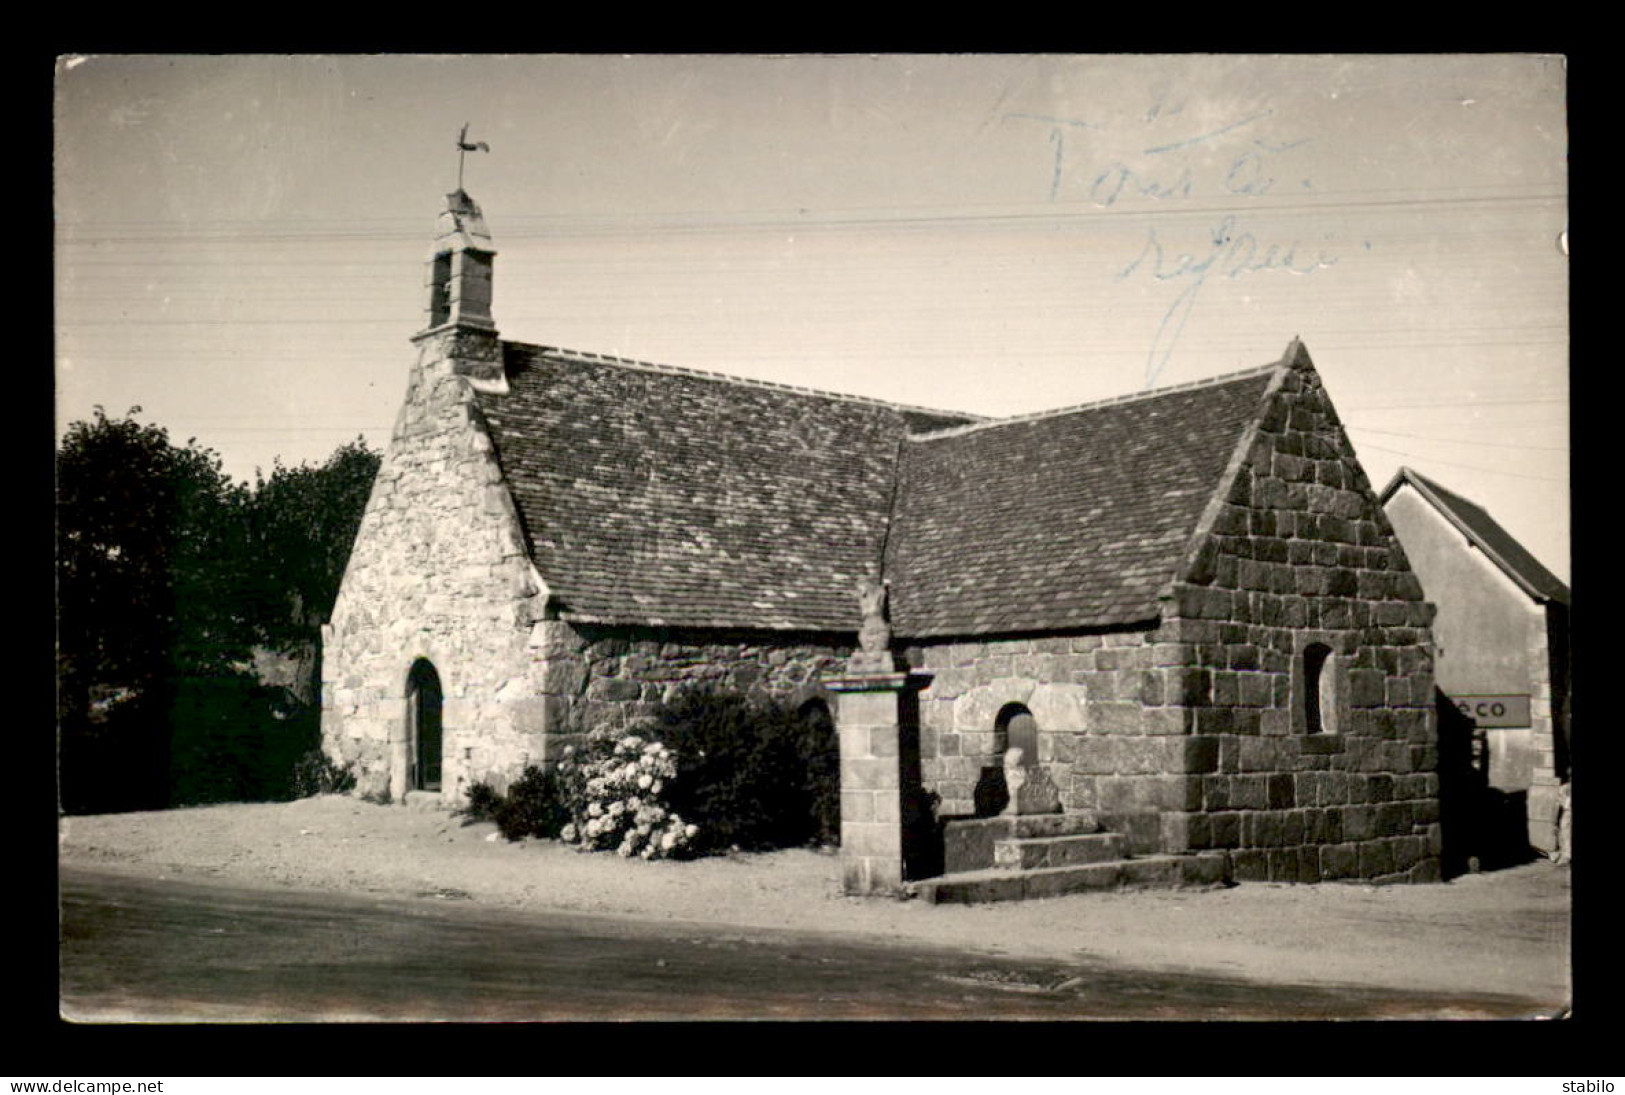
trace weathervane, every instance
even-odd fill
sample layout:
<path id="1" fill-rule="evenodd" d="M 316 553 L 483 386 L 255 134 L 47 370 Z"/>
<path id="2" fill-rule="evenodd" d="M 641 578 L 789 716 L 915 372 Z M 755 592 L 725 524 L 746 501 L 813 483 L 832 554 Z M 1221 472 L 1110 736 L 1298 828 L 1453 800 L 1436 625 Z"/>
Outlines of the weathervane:
<path id="1" fill-rule="evenodd" d="M 465 123 L 456 142 L 459 150 L 459 173 L 458 190 L 463 190 L 463 169 L 467 151 L 490 151 L 489 145 L 485 141 L 468 142 L 466 136 L 470 123 Z"/>

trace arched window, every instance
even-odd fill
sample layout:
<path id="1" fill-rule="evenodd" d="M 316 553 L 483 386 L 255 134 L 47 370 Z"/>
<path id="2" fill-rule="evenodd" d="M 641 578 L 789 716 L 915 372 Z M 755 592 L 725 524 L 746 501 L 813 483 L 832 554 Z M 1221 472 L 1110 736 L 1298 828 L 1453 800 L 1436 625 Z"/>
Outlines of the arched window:
<path id="1" fill-rule="evenodd" d="M 436 792 L 441 790 L 442 770 L 442 711 L 443 693 L 437 672 L 428 660 L 420 658 L 412 664 L 407 683 L 407 727 L 410 744 L 408 756 L 411 767 L 408 783 L 409 789 Z"/>
<path id="2" fill-rule="evenodd" d="M 1337 732 L 1337 697 L 1336 664 L 1329 646 L 1319 642 L 1307 645 L 1303 652 L 1303 681 L 1302 702 L 1304 706 L 1304 730 L 1306 734 L 1329 734 Z"/>

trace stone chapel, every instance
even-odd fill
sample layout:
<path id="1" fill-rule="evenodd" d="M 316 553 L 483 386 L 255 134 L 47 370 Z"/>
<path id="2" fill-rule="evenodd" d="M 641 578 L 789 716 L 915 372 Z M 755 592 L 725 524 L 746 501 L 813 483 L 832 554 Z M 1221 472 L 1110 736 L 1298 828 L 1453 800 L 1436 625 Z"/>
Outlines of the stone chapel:
<path id="1" fill-rule="evenodd" d="M 503 787 L 529 764 L 547 764 L 583 725 L 631 722 L 676 689 L 697 683 L 779 698 L 836 723 L 840 745 L 843 877 L 849 893 L 915 892 L 938 901 L 1022 898 L 1099 886 L 1204 884 L 1230 880 L 1438 880 L 1440 835 L 1430 606 L 1359 463 L 1303 344 L 1294 340 L 1279 361 L 1227 376 L 1002 420 L 502 340 L 490 312 L 495 249 L 479 206 L 461 189 L 448 196 L 428 265 L 427 314 L 402 403 L 323 642 L 323 740 L 328 755 L 355 768 L 361 791 L 454 804 L 479 780 Z"/>

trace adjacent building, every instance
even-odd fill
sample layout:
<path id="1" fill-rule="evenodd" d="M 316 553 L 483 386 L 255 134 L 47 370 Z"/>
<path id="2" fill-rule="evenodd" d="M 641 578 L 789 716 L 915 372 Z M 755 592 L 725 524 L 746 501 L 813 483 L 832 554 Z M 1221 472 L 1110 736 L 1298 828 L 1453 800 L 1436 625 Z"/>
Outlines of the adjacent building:
<path id="1" fill-rule="evenodd" d="M 1526 798 L 1528 843 L 1544 853 L 1555 850 L 1559 787 L 1569 779 L 1569 589 L 1481 507 L 1410 468 L 1401 468 L 1380 494 L 1382 504 L 1437 615 L 1434 626 L 1436 684 L 1453 707 L 1477 728 L 1484 753 L 1481 766 L 1489 787 Z"/>

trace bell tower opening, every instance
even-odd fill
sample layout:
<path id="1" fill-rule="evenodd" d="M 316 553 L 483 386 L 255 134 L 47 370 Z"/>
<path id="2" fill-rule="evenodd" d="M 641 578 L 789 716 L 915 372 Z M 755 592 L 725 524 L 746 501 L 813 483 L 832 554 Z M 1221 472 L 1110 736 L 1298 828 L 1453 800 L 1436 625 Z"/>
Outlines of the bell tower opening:
<path id="1" fill-rule="evenodd" d="M 450 252 L 436 254 L 430 261 L 429 275 L 428 327 L 433 328 L 449 323 L 451 312 L 451 279 L 452 257 Z"/>

